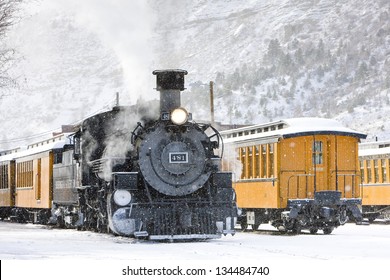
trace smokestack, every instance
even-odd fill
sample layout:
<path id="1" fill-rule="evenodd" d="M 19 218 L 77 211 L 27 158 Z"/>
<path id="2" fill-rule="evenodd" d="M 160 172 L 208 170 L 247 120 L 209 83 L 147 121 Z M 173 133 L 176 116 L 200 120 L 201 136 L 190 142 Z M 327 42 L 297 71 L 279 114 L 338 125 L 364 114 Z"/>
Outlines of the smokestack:
<path id="1" fill-rule="evenodd" d="M 167 70 L 157 70 L 153 71 L 153 74 L 156 75 L 156 90 L 160 92 L 160 112 L 171 112 L 172 110 L 181 106 L 180 91 L 184 91 L 184 76 L 188 73 L 186 70 L 174 69 L 169 69 Z"/>

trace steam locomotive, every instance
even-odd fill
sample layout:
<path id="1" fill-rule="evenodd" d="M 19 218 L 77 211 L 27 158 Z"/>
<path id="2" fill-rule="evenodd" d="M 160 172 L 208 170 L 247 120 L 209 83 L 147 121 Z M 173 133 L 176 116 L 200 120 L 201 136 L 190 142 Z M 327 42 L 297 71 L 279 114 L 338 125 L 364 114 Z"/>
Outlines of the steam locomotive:
<path id="1" fill-rule="evenodd" d="M 180 92 L 184 90 L 184 77 L 188 71 L 180 70 L 156 70 L 157 89 L 160 93 L 159 112 L 156 117 L 152 114 L 154 106 L 124 107 L 116 107 L 110 111 L 95 115 L 83 121 L 79 126 L 62 144 L 48 145 L 44 154 L 40 147 L 40 153 L 33 155 L 27 152 L 10 154 L 0 158 L 1 170 L 5 170 L 0 176 L 7 176 L 6 184 L 1 191 L 9 193 L 7 199 L 0 199 L 3 216 L 8 213 L 11 218 L 56 224 L 61 227 L 75 227 L 79 229 L 96 230 L 104 232 L 110 231 L 118 235 L 139 237 L 155 240 L 196 239 L 218 238 L 223 234 L 233 234 L 237 216 L 235 193 L 232 187 L 232 173 L 220 171 L 220 162 L 219 149 L 222 144 L 222 138 L 216 129 L 208 124 L 202 124 L 192 121 L 192 116 L 181 106 Z M 26 178 L 30 173 L 39 175 L 39 180 Z"/>

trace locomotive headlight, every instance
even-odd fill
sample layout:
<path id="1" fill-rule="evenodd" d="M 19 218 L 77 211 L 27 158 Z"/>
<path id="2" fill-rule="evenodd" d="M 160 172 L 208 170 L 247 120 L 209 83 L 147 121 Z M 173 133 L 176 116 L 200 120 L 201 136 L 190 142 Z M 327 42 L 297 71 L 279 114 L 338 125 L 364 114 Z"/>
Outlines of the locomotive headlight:
<path id="1" fill-rule="evenodd" d="M 113 198 L 115 203 L 120 206 L 125 206 L 130 203 L 132 197 L 130 192 L 126 190 L 116 190 L 114 193 Z"/>
<path id="2" fill-rule="evenodd" d="M 188 112 L 183 108 L 176 108 L 178 109 L 174 109 L 171 114 L 171 120 L 174 124 L 179 125 L 181 125 L 187 122 L 188 118 Z"/>

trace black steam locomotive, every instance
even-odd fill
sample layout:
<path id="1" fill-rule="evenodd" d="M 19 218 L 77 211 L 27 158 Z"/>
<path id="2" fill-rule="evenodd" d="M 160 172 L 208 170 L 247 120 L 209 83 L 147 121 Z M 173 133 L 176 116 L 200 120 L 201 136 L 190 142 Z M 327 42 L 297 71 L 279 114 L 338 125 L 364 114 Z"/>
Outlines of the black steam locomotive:
<path id="1" fill-rule="evenodd" d="M 53 165 L 53 201 L 51 221 L 63 227 L 76 227 L 82 229 L 96 229 L 100 231 L 111 231 L 119 235 L 141 237 L 157 240 L 196 239 L 218 238 L 223 234 L 234 234 L 237 211 L 230 172 L 221 172 L 219 168 L 221 159 L 215 151 L 222 145 L 218 131 L 210 125 L 196 123 L 191 120 L 191 114 L 181 107 L 180 91 L 184 90 L 184 76 L 188 73 L 183 70 L 162 70 L 152 72 L 157 78 L 157 89 L 160 93 L 160 107 L 157 114 L 152 113 L 155 106 L 117 107 L 110 111 L 86 119 L 73 136 L 73 144 L 64 146 L 61 163 Z"/>

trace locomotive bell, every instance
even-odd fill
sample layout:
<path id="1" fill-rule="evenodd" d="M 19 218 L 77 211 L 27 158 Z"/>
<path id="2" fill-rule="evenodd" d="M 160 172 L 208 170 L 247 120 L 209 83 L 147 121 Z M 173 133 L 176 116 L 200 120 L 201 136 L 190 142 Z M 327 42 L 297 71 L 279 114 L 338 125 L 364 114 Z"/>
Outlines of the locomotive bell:
<path id="1" fill-rule="evenodd" d="M 153 71 L 153 74 L 156 75 L 156 90 L 160 91 L 160 112 L 163 119 L 164 113 L 171 113 L 174 109 L 182 107 L 181 106 L 180 91 L 183 91 L 185 89 L 184 84 L 184 76 L 188 73 L 186 70 L 174 69 L 170 69 L 166 70 L 157 70 Z"/>

